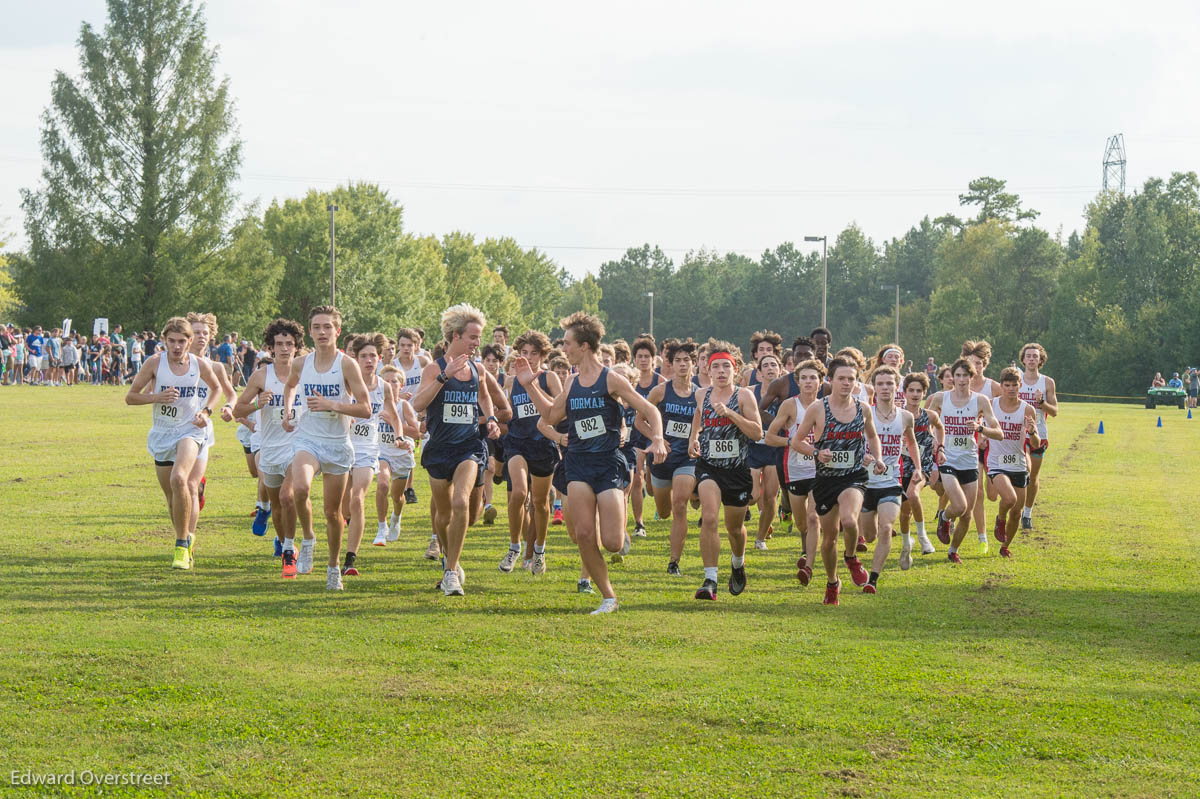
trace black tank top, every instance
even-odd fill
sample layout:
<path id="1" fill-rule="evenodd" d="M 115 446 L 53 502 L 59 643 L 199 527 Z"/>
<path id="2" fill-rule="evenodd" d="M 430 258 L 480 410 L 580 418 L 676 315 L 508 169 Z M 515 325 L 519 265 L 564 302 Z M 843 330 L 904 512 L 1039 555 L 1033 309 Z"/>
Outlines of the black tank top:
<path id="1" fill-rule="evenodd" d="M 862 402 L 852 398 L 855 408 L 855 418 L 848 423 L 839 421 L 831 410 L 828 396 L 822 400 L 825 419 L 824 427 L 816 443 L 817 451 L 828 449 L 834 453 L 833 459 L 827 464 L 816 458 L 816 472 L 819 477 L 845 476 L 863 468 L 863 458 L 865 451 L 865 427 Z"/>
<path id="2" fill-rule="evenodd" d="M 705 393 L 702 408 L 701 429 L 698 436 L 702 461 L 718 468 L 736 468 L 744 465 L 748 448 L 749 440 L 736 424 L 730 418 L 719 416 L 712 407 L 711 400 L 713 388 L 709 387 Z M 738 411 L 739 389 L 735 386 L 727 406 L 732 411 Z"/>

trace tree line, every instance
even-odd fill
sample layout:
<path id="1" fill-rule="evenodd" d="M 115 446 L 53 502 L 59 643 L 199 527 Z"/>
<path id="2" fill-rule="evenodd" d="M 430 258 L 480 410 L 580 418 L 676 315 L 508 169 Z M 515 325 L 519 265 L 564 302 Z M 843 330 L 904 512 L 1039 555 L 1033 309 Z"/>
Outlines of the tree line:
<path id="1" fill-rule="evenodd" d="M 212 310 L 227 329 L 256 330 L 275 314 L 304 319 L 311 307 L 328 301 L 329 204 L 336 204 L 337 302 L 352 329 L 392 331 L 405 324 L 436 330 L 440 310 L 455 302 L 472 302 L 497 324 L 555 332 L 558 318 L 580 308 L 602 315 L 612 337 L 631 338 L 649 328 L 649 292 L 654 292 L 655 333 L 728 339 L 743 346 L 756 329 L 772 328 L 788 338 L 807 333 L 821 321 L 822 266 L 820 250 L 786 242 L 755 257 L 697 249 L 676 263 L 659 248 L 645 243 L 576 280 L 544 253 L 505 238 L 477 239 L 465 232 L 423 237 L 404 230 L 402 205 L 379 186 L 362 182 L 276 201 L 264 209 L 239 207 L 234 189 L 242 156 L 228 80 L 216 77 L 217 49 L 207 42 L 202 8 L 186 0 L 109 0 L 105 30 L 81 26 L 78 77 L 56 73 L 42 129 L 43 170 L 40 185 L 22 192 L 27 249 L 0 257 L 0 310 L 29 323 L 104 315 L 134 328 L 154 328 L 169 316 L 188 309 Z M 972 180 L 959 202 L 970 216 L 924 217 L 901 237 L 877 243 L 854 224 L 828 239 L 828 320 L 836 345 L 854 344 L 869 352 L 894 338 L 894 285 L 900 286 L 900 344 L 914 361 L 950 361 L 966 338 L 989 339 L 997 373 L 1026 341 L 1038 340 L 1051 352 L 1047 369 L 1067 392 L 1140 394 L 1153 372 L 1198 363 L 1196 306 L 1200 293 L 1200 182 L 1192 171 L 1148 180 L 1139 192 L 1099 194 L 1086 208 L 1084 229 L 1065 238 L 1036 227 L 1037 214 L 993 176 Z"/>

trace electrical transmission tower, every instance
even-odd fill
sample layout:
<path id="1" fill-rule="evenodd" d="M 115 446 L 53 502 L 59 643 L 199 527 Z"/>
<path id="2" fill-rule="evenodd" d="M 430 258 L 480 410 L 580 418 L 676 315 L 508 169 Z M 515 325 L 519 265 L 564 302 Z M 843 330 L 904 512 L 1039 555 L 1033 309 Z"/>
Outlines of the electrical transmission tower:
<path id="1" fill-rule="evenodd" d="M 1103 163 L 1103 180 L 1102 187 L 1104 191 L 1113 190 L 1124 195 L 1126 179 L 1126 158 L 1123 134 L 1117 134 L 1107 139 Z"/>

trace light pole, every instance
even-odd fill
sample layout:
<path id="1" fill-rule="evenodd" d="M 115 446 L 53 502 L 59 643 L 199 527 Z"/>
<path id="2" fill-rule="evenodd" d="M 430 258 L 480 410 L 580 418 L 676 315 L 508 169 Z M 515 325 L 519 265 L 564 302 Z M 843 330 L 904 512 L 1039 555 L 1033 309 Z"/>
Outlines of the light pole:
<path id="1" fill-rule="evenodd" d="M 327 209 L 330 214 L 330 252 L 329 256 L 330 264 L 330 305 L 335 305 L 335 213 L 338 209 L 337 205 L 332 203 L 327 205 Z"/>
<path id="2" fill-rule="evenodd" d="M 650 300 L 649 315 L 649 334 L 651 338 L 653 338 L 654 318 L 654 292 L 647 292 L 646 295 Z"/>
<path id="3" fill-rule="evenodd" d="M 821 327 L 827 328 L 827 236 L 804 236 L 805 242 L 814 242 L 818 241 L 822 242 L 822 296 Z"/>
<path id="4" fill-rule="evenodd" d="M 880 287 L 883 290 L 895 290 L 895 334 L 894 343 L 899 345 L 900 315 L 900 288 L 899 284 L 885 284 Z"/>

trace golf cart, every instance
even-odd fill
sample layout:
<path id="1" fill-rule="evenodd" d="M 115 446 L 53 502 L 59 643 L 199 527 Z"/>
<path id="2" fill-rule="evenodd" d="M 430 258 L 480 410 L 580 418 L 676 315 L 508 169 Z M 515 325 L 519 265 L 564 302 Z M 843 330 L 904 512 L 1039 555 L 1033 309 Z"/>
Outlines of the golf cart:
<path id="1" fill-rule="evenodd" d="M 1175 406 L 1181 409 L 1186 408 L 1186 393 L 1184 389 L 1165 386 L 1148 389 L 1145 402 L 1145 408 L 1152 409 L 1160 405 Z"/>

